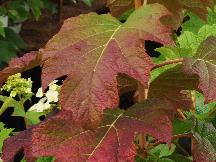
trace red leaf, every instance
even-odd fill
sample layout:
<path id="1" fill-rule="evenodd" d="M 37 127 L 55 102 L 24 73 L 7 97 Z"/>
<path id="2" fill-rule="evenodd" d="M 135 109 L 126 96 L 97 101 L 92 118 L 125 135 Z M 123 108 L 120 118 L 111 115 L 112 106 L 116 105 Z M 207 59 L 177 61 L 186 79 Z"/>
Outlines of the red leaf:
<path id="1" fill-rule="evenodd" d="M 23 72 L 33 68 L 40 65 L 41 64 L 41 60 L 39 54 L 38 56 L 38 52 L 31 52 L 26 54 L 22 57 L 18 58 L 14 58 L 9 62 L 9 66 L 4 69 L 1 71 L 0 72 L 0 85 L 2 85 L 6 80 L 9 76 L 14 74 Z"/>
<path id="2" fill-rule="evenodd" d="M 164 72 L 153 81 L 150 85 L 149 94 L 149 98 L 164 99 L 168 100 L 169 101 L 173 104 L 176 109 L 183 109 L 187 110 L 193 107 L 193 102 L 191 97 L 191 93 L 186 90 L 193 90 L 197 89 L 198 81 L 198 77 L 194 75 L 193 76 L 189 76 L 183 73 L 182 66 L 179 65 L 175 67 Z"/>
<path id="3" fill-rule="evenodd" d="M 170 112 L 171 106 L 168 102 L 160 101 L 147 101 L 143 104 L 138 104 L 130 108 L 126 111 L 117 110 L 113 111 L 110 110 L 105 112 L 103 121 L 97 129 L 93 131 L 83 129 L 74 124 L 71 118 L 71 112 L 65 111 L 60 112 L 59 114 L 36 127 L 31 130 L 32 134 L 26 137 L 22 141 L 19 136 L 23 136 L 23 133 L 9 139 L 4 144 L 3 155 L 3 159 L 5 162 L 9 162 L 17 149 L 21 146 L 25 151 L 25 156 L 27 160 L 31 161 L 31 160 L 41 156 L 55 156 L 57 161 L 77 161 L 81 162 L 84 161 L 90 161 L 94 162 L 99 161 L 107 162 L 126 161 L 134 161 L 134 156 L 136 155 L 136 151 L 134 143 L 134 138 L 137 133 L 142 133 L 154 136 L 157 139 L 162 142 L 171 143 L 172 133 L 172 124 L 167 114 Z M 22 145 L 14 145 L 14 140 L 18 140 L 24 144 Z M 9 149 L 13 152 L 8 152 Z"/>
<path id="4" fill-rule="evenodd" d="M 171 36 L 172 30 L 166 26 L 163 25 L 159 22 L 161 17 L 169 14 L 165 8 L 158 4 L 155 4 L 141 8 L 132 14 L 126 23 L 122 24 L 116 19 L 110 15 L 98 15 L 93 13 L 66 20 L 60 32 L 51 39 L 43 50 L 41 50 L 45 62 L 43 67 L 42 76 L 42 85 L 44 90 L 50 82 L 55 79 L 67 75 L 68 77 L 64 82 L 61 90 L 60 101 L 63 109 L 72 111 L 73 119 L 78 123 L 86 124 L 87 123 L 92 126 L 98 125 L 101 119 L 102 113 L 105 108 L 114 108 L 118 106 L 119 98 L 118 93 L 116 76 L 121 73 L 128 75 L 139 81 L 147 88 L 148 84 L 149 74 L 153 64 L 150 58 L 145 52 L 140 44 L 140 39 L 157 41 L 164 44 L 173 43 Z"/>
<path id="5" fill-rule="evenodd" d="M 214 1 L 212 0 L 192 0 L 194 1 L 189 0 L 185 1 L 179 0 L 148 0 L 148 3 L 159 3 L 165 6 L 165 7 L 176 15 L 179 15 L 175 18 L 180 18 L 181 12 L 183 9 L 187 9 L 198 15 L 201 18 L 205 20 L 206 20 L 207 16 L 207 7 L 213 8 L 214 6 Z M 125 12 L 129 9 L 134 7 L 134 0 L 107 0 L 107 5 L 111 10 L 112 15 L 117 16 L 119 16 Z"/>
<path id="6" fill-rule="evenodd" d="M 184 69 L 185 73 L 191 75 L 195 75 L 199 76 L 199 83 L 198 87 L 203 93 L 205 97 L 205 103 L 211 102 L 216 100 L 216 74 L 216 62 L 215 64 L 216 56 L 216 38 L 214 37 L 209 37 L 208 39 L 201 44 L 194 58 L 186 58 L 184 62 Z"/>

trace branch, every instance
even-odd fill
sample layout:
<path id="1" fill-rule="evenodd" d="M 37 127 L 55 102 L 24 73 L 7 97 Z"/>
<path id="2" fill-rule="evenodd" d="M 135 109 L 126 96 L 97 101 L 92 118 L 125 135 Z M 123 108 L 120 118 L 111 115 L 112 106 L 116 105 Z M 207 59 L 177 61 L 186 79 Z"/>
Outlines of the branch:
<path id="1" fill-rule="evenodd" d="M 149 0 L 144 0 L 143 5 L 143 6 L 147 5 L 147 1 Z"/>
<path id="2" fill-rule="evenodd" d="M 155 65 L 152 69 L 152 70 L 163 67 L 164 66 L 173 64 L 182 63 L 184 59 L 182 58 L 178 59 L 177 59 L 164 62 L 160 64 Z"/>
<path id="3" fill-rule="evenodd" d="M 184 114 L 180 109 L 177 109 L 177 112 L 180 117 L 184 120 L 186 120 L 187 119 Z"/>
<path id="4" fill-rule="evenodd" d="M 134 0 L 135 8 L 136 9 L 142 6 L 142 0 Z"/>

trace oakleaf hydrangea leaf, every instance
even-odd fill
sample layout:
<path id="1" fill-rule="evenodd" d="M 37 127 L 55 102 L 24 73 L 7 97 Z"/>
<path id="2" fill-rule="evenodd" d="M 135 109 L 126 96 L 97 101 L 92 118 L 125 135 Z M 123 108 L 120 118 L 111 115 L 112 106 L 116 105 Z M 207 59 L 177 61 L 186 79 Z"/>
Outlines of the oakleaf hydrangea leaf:
<path id="1" fill-rule="evenodd" d="M 119 110 L 111 111 L 113 110 L 107 110 L 104 115 L 104 119 L 97 129 L 93 131 L 84 129 L 74 124 L 71 118 L 71 112 L 66 111 L 62 111 L 54 117 L 49 119 L 45 122 L 32 129 L 19 133 L 18 135 L 7 140 L 4 145 L 3 161 L 12 161 L 16 152 L 22 149 L 24 149 L 26 161 L 34 161 L 37 157 L 46 156 L 55 156 L 57 161 L 66 161 L 70 158 L 70 161 L 101 161 L 105 162 L 116 161 L 134 161 L 134 157 L 136 154 L 136 150 L 134 142 L 134 138 L 138 132 L 153 136 L 161 142 L 171 144 L 172 134 L 171 122 L 169 116 L 167 115 L 172 106 L 168 102 L 153 100 L 155 101 L 145 101 L 145 103 L 137 104 L 125 111 Z"/>
<path id="2" fill-rule="evenodd" d="M 35 52 L 32 52 L 25 54 L 23 57 L 17 58 L 12 59 L 9 63 L 9 66 L 4 69 L 1 71 L 0 72 L 0 85 L 1 85 L 5 82 L 8 77 L 14 74 L 23 72 L 33 68 L 40 65 L 41 63 L 40 55 L 36 55 L 39 53 Z"/>
<path id="3" fill-rule="evenodd" d="M 195 34 L 189 31 L 185 31 L 178 39 L 177 43 L 178 43 L 180 48 L 190 49 L 192 50 L 192 54 L 194 54 L 198 51 L 197 50 L 201 43 L 205 40 L 210 36 L 216 36 L 216 25 L 203 25 L 205 26 L 201 27 L 197 34 Z"/>
<path id="4" fill-rule="evenodd" d="M 149 90 L 149 98 L 165 99 L 172 103 L 176 109 L 184 109 L 188 110 L 192 107 L 192 103 L 191 94 L 188 90 L 193 90 L 197 88 L 198 84 L 198 77 L 196 76 L 191 76 L 185 75 L 182 69 L 182 65 L 179 65 L 169 69 L 162 73 L 155 79 L 151 82 Z"/>
<path id="5" fill-rule="evenodd" d="M 215 162 L 216 160 L 216 140 L 215 142 L 216 134 L 216 128 L 211 124 L 213 123 L 208 123 L 201 121 L 199 121 L 195 120 L 194 123 L 193 134 L 196 140 L 194 144 L 194 149 L 192 150 L 193 156 L 193 160 L 200 162 Z"/>
<path id="6" fill-rule="evenodd" d="M 215 89 L 216 79 L 216 75 L 215 77 L 216 71 L 216 38 L 214 37 L 210 37 L 202 43 L 199 48 L 197 52 L 193 58 L 187 58 L 185 59 L 183 69 L 184 67 L 184 72 L 190 75 L 195 75 L 199 76 L 199 83 L 198 87 L 203 93 L 205 97 L 205 103 L 211 102 L 216 100 L 216 92 L 215 94 L 216 88 Z"/>
<path id="7" fill-rule="evenodd" d="M 125 74 L 137 80 L 146 87 L 148 86 L 149 75 L 153 64 L 150 58 L 143 49 L 141 44 L 141 40 L 150 40 L 166 44 L 172 44 L 173 42 L 170 36 L 172 32 L 172 29 L 160 23 L 160 18 L 170 13 L 164 7 L 158 4 L 154 4 L 140 8 L 130 15 L 127 21 L 123 24 L 110 15 L 99 15 L 92 13 L 74 18 L 66 20 L 59 33 L 52 38 L 48 43 L 45 48 L 40 51 L 43 55 L 43 59 L 44 63 L 42 73 L 42 86 L 44 90 L 52 80 L 67 75 L 67 78 L 64 82 L 60 94 L 60 100 L 62 109 L 72 111 L 74 119 L 77 123 L 82 124 L 88 123 L 91 126 L 97 126 L 102 116 L 102 113 L 105 108 L 117 108 L 119 99 L 116 78 L 118 74 Z"/>
<path id="8" fill-rule="evenodd" d="M 180 14 L 180 13 L 183 9 L 187 9 L 196 14 L 203 19 L 206 20 L 208 11 L 207 12 L 207 7 L 213 8 L 214 6 L 214 1 L 212 0 L 192 0 L 194 1 L 188 0 L 183 0 L 185 1 L 179 0 L 148 0 L 148 3 L 159 3 L 163 5 L 169 9 L 172 12 L 178 15 Z M 114 16 L 118 16 L 120 15 L 124 12 L 133 7 L 134 7 L 134 0 L 107 0 L 107 3 L 111 10 L 111 12 Z"/>

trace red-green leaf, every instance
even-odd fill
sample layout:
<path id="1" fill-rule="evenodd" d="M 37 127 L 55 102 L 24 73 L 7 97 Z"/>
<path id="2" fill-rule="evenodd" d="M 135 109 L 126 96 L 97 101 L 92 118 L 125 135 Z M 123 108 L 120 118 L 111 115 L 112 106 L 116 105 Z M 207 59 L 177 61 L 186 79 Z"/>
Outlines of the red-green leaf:
<path id="1" fill-rule="evenodd" d="M 207 16 L 207 7 L 209 7 L 213 8 L 214 4 L 214 1 L 212 0 L 148 0 L 147 3 L 159 3 L 163 5 L 169 9 L 169 10 L 177 15 L 181 15 L 180 14 L 183 9 L 187 9 L 193 12 L 203 19 L 205 20 Z M 119 16 L 129 9 L 134 7 L 134 0 L 107 0 L 107 4 L 109 8 L 110 6 L 111 12 L 114 16 Z"/>
<path id="2" fill-rule="evenodd" d="M 41 59 L 39 54 L 38 56 L 38 52 L 31 52 L 24 55 L 24 56 L 20 58 L 16 58 L 12 59 L 9 63 L 9 66 L 4 69 L 1 71 L 0 72 L 0 85 L 2 85 L 6 80 L 9 76 L 14 74 L 23 72 L 33 68 L 40 65 L 41 63 Z"/>
<path id="3" fill-rule="evenodd" d="M 123 13 L 132 8 L 134 8 L 134 0 L 107 0 L 107 5 L 110 9 L 111 10 L 111 14 L 114 16 L 121 16 Z"/>
<path id="4" fill-rule="evenodd" d="M 201 44 L 194 58 L 189 58 L 185 59 L 184 66 L 184 71 L 188 74 L 194 74 L 199 76 L 199 84 L 198 88 L 202 91 L 205 97 L 205 103 L 211 102 L 216 100 L 216 74 L 216 38 L 214 37 L 209 37 L 208 39 Z"/>
<path id="5" fill-rule="evenodd" d="M 31 135 L 26 136 L 28 130 L 19 134 L 18 136 L 11 138 L 5 142 L 3 150 L 3 159 L 7 162 L 13 160 L 14 153 L 23 148 L 25 152 L 25 158 L 29 161 L 34 161 L 37 157 L 44 156 L 55 156 L 57 161 L 76 161 L 80 162 L 85 161 L 101 161 L 105 162 L 128 161 L 134 161 L 134 156 L 136 155 L 136 151 L 134 143 L 134 139 L 137 133 L 142 133 L 151 135 L 161 142 L 171 143 L 172 133 L 171 123 L 170 118 L 166 115 L 169 113 L 172 106 L 167 102 L 161 101 L 147 101 L 142 104 L 138 104 L 130 108 L 126 111 L 117 110 L 115 111 L 105 111 L 103 120 L 100 126 L 94 131 L 83 129 L 74 124 L 71 116 L 71 112 L 63 111 L 53 118 L 49 119 L 45 122 L 36 127 L 31 130 Z M 21 138 L 23 135 L 24 139 Z"/>
<path id="6" fill-rule="evenodd" d="M 176 109 L 185 109 L 187 110 L 191 108 L 193 103 L 191 97 L 191 93 L 186 90 L 193 90 L 197 88 L 198 83 L 198 79 L 195 75 L 191 76 L 185 75 L 180 64 L 177 66 L 168 70 L 164 72 L 155 79 L 150 85 L 149 94 L 149 98 L 165 99 L 169 101 L 174 104 Z"/>
<path id="7" fill-rule="evenodd" d="M 140 40 L 151 40 L 166 44 L 174 43 L 170 37 L 172 30 L 166 26 L 163 25 L 159 22 L 161 17 L 170 13 L 162 6 L 158 4 L 142 7 L 136 11 L 128 18 L 127 22 L 123 24 L 110 15 L 99 15 L 92 13 L 74 18 L 66 20 L 59 33 L 52 38 L 41 52 L 43 55 L 44 64 L 42 74 L 42 85 L 44 90 L 50 82 L 55 79 L 67 75 L 68 77 L 64 82 L 61 91 L 60 100 L 62 109 L 72 111 L 74 119 L 77 123 L 98 125 L 102 113 L 105 108 L 114 108 L 118 106 L 119 97 L 117 87 L 117 82 L 116 78 L 118 74 L 122 73 L 134 78 L 140 82 L 146 87 L 148 86 L 149 74 L 153 64 L 150 58 L 144 51 Z"/>

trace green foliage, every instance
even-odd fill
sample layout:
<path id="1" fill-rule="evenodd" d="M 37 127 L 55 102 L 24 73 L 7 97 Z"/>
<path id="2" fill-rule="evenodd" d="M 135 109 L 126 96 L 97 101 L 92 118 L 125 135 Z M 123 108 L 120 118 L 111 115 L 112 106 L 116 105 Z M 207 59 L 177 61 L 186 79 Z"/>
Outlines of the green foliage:
<path id="1" fill-rule="evenodd" d="M 51 83 L 50 86 L 50 90 L 46 92 L 46 97 L 43 96 L 43 94 L 39 97 L 44 97 L 41 100 L 45 102 L 47 99 L 47 103 L 40 103 L 40 102 L 34 105 L 26 112 L 24 108 L 24 105 L 27 100 L 30 100 L 33 95 L 32 90 L 32 82 L 30 78 L 26 79 L 25 78 L 21 78 L 21 74 L 17 72 L 17 74 L 10 76 L 4 85 L 2 86 L 1 90 L 8 92 L 10 95 L 9 97 L 0 95 L 0 99 L 3 103 L 3 104 L 0 109 L 0 115 L 4 113 L 4 112 L 7 108 L 12 107 L 14 108 L 14 113 L 13 111 L 12 116 L 20 116 L 24 118 L 27 126 L 37 124 L 40 122 L 40 117 L 49 113 L 52 109 L 56 107 L 55 103 L 53 102 L 57 102 L 56 99 L 58 96 L 58 91 L 60 90 L 60 86 L 59 86 L 55 84 L 56 82 Z M 43 104 L 47 107 L 44 108 Z"/>
<path id="2" fill-rule="evenodd" d="M 6 126 L 1 122 L 0 123 L 0 155 L 2 153 L 2 149 L 3 143 L 9 136 L 10 138 L 10 136 L 12 133 L 13 129 L 11 128 L 9 129 L 4 127 Z"/>
<path id="3" fill-rule="evenodd" d="M 56 12 L 56 6 L 49 0 L 15 0 L 11 1 L 5 1 L 3 5 L 0 8 L 0 16 L 4 17 L 7 19 L 8 17 L 8 24 L 3 25 L 3 23 L 0 18 L 0 63 L 7 63 L 12 59 L 10 58 L 16 57 L 16 53 L 21 51 L 27 48 L 26 45 L 15 29 L 13 29 L 13 26 L 17 24 L 17 23 L 21 25 L 21 23 L 33 17 L 35 17 L 37 21 L 41 14 L 42 14 L 42 10 L 46 8 L 47 9 L 53 13 Z"/>
<path id="4" fill-rule="evenodd" d="M 82 0 L 84 3 L 90 7 L 94 1 L 95 0 Z"/>
<path id="5" fill-rule="evenodd" d="M 196 53 L 197 50 L 200 44 L 210 36 L 216 36 L 216 24 L 214 25 L 205 25 L 200 28 L 197 34 L 195 34 L 189 31 L 184 31 L 184 33 L 179 37 L 178 38 L 178 43 L 180 48 L 184 48 L 192 50 L 192 54 Z"/>
<path id="6" fill-rule="evenodd" d="M 174 119 L 173 124 L 173 135 L 176 135 L 181 134 L 190 133 L 191 130 L 193 126 L 193 122 L 192 121 L 188 119 L 183 121 L 178 119 Z"/>
<path id="7" fill-rule="evenodd" d="M 36 162 L 54 162 L 55 160 L 55 158 L 53 157 L 41 157 L 37 159 Z M 24 159 L 22 159 L 21 162 L 28 162 Z"/>
<path id="8" fill-rule="evenodd" d="M 195 159 L 202 161 L 200 160 L 204 160 L 215 161 L 216 159 L 216 140 L 215 142 L 216 134 L 216 129 L 213 125 L 212 123 L 209 123 L 197 120 L 194 120 L 194 126 L 192 130 L 193 133 L 197 142 L 195 146 L 197 148 L 195 152 L 194 151 Z M 209 156 L 206 156 L 207 155 Z"/>

